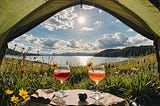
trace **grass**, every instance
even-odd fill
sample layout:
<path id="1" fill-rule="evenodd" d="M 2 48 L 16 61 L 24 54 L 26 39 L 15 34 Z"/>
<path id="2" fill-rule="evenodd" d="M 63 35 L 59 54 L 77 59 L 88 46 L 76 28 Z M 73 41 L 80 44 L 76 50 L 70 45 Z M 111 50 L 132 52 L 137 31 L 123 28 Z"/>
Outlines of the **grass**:
<path id="1" fill-rule="evenodd" d="M 98 89 L 102 92 L 108 92 L 117 96 L 125 98 L 129 100 L 134 100 L 139 103 L 142 104 L 150 103 L 151 102 L 153 97 L 157 95 L 158 95 L 159 86 L 160 82 L 158 78 L 157 64 L 156 59 L 154 54 L 151 55 L 138 57 L 136 59 L 132 59 L 125 61 L 121 62 L 109 63 L 104 63 L 105 66 L 106 76 L 104 80 L 100 82 Z M 7 106 L 14 105 L 19 106 L 22 100 L 24 99 L 20 97 L 18 93 L 20 89 L 25 89 L 28 93 L 30 95 L 35 91 L 40 88 L 51 88 L 56 91 L 61 89 L 59 88 L 61 88 L 60 82 L 55 79 L 52 75 L 54 69 L 52 69 L 50 65 L 42 63 L 23 60 L 12 59 L 8 58 L 4 58 L 3 62 L 0 69 L 0 102 L 0 106 L 4 105 Z M 84 89 L 95 90 L 96 88 L 95 84 L 88 77 L 88 70 L 86 66 L 74 66 L 70 65 L 71 73 L 69 78 L 64 84 L 63 89 Z M 18 97 L 19 97 L 20 101 L 17 103 L 13 103 L 10 98 L 14 95 Z M 13 94 L 9 95 L 4 92 L 8 89 L 12 90 L 15 92 Z"/>

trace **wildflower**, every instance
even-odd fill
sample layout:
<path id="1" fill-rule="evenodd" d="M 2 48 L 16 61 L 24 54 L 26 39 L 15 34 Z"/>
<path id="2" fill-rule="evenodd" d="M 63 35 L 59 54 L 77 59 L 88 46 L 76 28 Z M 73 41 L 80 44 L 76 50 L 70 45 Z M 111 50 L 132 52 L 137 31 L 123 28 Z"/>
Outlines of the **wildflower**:
<path id="1" fill-rule="evenodd" d="M 7 93 L 5 94 L 11 95 L 9 94 L 13 94 L 13 90 L 9 90 L 9 89 L 5 91 Z"/>
<path id="2" fill-rule="evenodd" d="M 33 57 L 34 60 L 36 60 L 36 57 Z"/>
<path id="3" fill-rule="evenodd" d="M 22 77 L 23 76 L 27 73 L 26 72 L 25 70 L 21 70 Z"/>
<path id="4" fill-rule="evenodd" d="M 93 62 L 89 61 L 88 63 L 87 61 L 87 65 L 89 68 L 94 66 Z"/>
<path id="5" fill-rule="evenodd" d="M 21 89 L 20 91 L 19 89 L 19 95 L 24 99 L 28 97 L 28 92 L 25 90 Z"/>
<path id="6" fill-rule="evenodd" d="M 5 84 L 9 85 L 10 83 L 10 78 L 7 78 L 5 82 Z"/>
<path id="7" fill-rule="evenodd" d="M 24 52 L 22 55 L 23 60 L 25 60 L 27 56 Z"/>
<path id="8" fill-rule="evenodd" d="M 156 81 L 157 84 L 160 84 L 160 80 L 158 78 Z"/>
<path id="9" fill-rule="evenodd" d="M 29 78 L 26 80 L 29 82 L 31 82 L 31 79 Z"/>
<path id="10" fill-rule="evenodd" d="M 131 71 L 138 71 L 138 69 L 134 67 L 133 68 L 132 66 Z"/>
<path id="11" fill-rule="evenodd" d="M 11 98 L 11 101 L 14 103 L 18 103 L 19 101 L 19 97 L 16 97 L 14 94 Z"/>
<path id="12" fill-rule="evenodd" d="M 43 75 L 43 77 L 47 77 L 47 73 L 45 72 Z"/>
<path id="13" fill-rule="evenodd" d="M 30 47 L 28 47 L 28 51 L 32 50 L 32 48 Z"/>
<path id="14" fill-rule="evenodd" d="M 26 49 L 24 48 L 23 46 L 22 50 Z"/>
<path id="15" fill-rule="evenodd" d="M 51 67 L 54 68 L 56 68 L 58 65 L 58 63 L 56 62 L 54 62 Z"/>

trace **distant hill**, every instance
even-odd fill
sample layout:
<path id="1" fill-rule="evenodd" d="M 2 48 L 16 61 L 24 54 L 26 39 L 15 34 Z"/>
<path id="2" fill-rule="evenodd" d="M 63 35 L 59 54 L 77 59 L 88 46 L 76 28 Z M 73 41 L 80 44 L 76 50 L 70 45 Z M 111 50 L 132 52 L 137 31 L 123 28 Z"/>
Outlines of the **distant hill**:
<path id="1" fill-rule="evenodd" d="M 14 51 L 13 49 L 7 49 L 6 54 L 7 55 L 21 55 L 22 53 L 18 51 Z M 39 56 L 39 54 L 29 53 L 26 54 L 29 56 Z"/>
<path id="2" fill-rule="evenodd" d="M 78 52 L 76 53 L 68 53 L 54 54 L 55 53 L 51 54 L 37 54 L 31 53 L 27 53 L 28 56 L 92 56 L 96 54 L 97 53 L 82 53 Z M 6 55 L 21 55 L 21 52 L 12 50 L 13 49 L 9 49 L 6 51 Z"/>
<path id="3" fill-rule="evenodd" d="M 107 49 L 96 54 L 93 56 L 100 57 L 130 57 L 128 56 L 134 57 L 147 55 L 153 53 L 155 53 L 155 50 L 153 46 L 131 46 L 133 47 L 128 47 L 121 49 Z"/>
<path id="4" fill-rule="evenodd" d="M 55 56 L 93 56 L 97 53 L 82 53 L 78 52 L 76 53 L 67 53 L 55 54 Z"/>
<path id="5" fill-rule="evenodd" d="M 153 46 L 131 46 L 133 47 L 128 47 L 121 49 L 107 49 L 98 53 L 79 53 L 81 52 L 73 53 L 69 53 L 53 54 L 41 54 L 27 53 L 28 56 L 88 56 L 103 57 L 130 57 L 128 56 L 134 57 L 146 55 L 153 53 L 155 53 L 155 50 Z M 6 52 L 7 55 L 21 55 L 21 52 L 15 51 L 11 49 L 8 49 Z"/>

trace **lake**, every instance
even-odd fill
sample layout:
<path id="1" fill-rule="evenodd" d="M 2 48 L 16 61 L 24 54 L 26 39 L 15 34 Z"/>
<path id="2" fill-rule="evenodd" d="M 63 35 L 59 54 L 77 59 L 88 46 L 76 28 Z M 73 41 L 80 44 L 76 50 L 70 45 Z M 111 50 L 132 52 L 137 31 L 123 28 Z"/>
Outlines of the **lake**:
<path id="1" fill-rule="evenodd" d="M 59 62 L 57 63 L 62 64 L 69 63 L 71 65 L 83 65 L 81 66 L 87 65 L 85 64 L 89 61 L 92 61 L 95 65 L 103 63 L 114 62 L 122 61 L 127 60 L 130 58 L 118 57 L 101 57 L 85 56 L 28 56 L 27 55 L 26 60 L 35 61 L 39 61 L 45 63 L 52 64 L 54 62 Z M 5 57 L 17 58 L 21 59 L 21 57 L 15 56 L 8 56 L 8 55 Z"/>

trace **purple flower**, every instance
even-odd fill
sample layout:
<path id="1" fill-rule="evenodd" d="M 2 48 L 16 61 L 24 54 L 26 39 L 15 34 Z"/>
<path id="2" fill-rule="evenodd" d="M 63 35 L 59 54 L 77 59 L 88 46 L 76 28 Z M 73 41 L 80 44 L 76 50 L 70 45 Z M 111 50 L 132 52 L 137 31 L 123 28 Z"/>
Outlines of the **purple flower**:
<path id="1" fill-rule="evenodd" d="M 7 78 L 5 82 L 5 84 L 9 85 L 10 83 L 10 78 Z"/>

